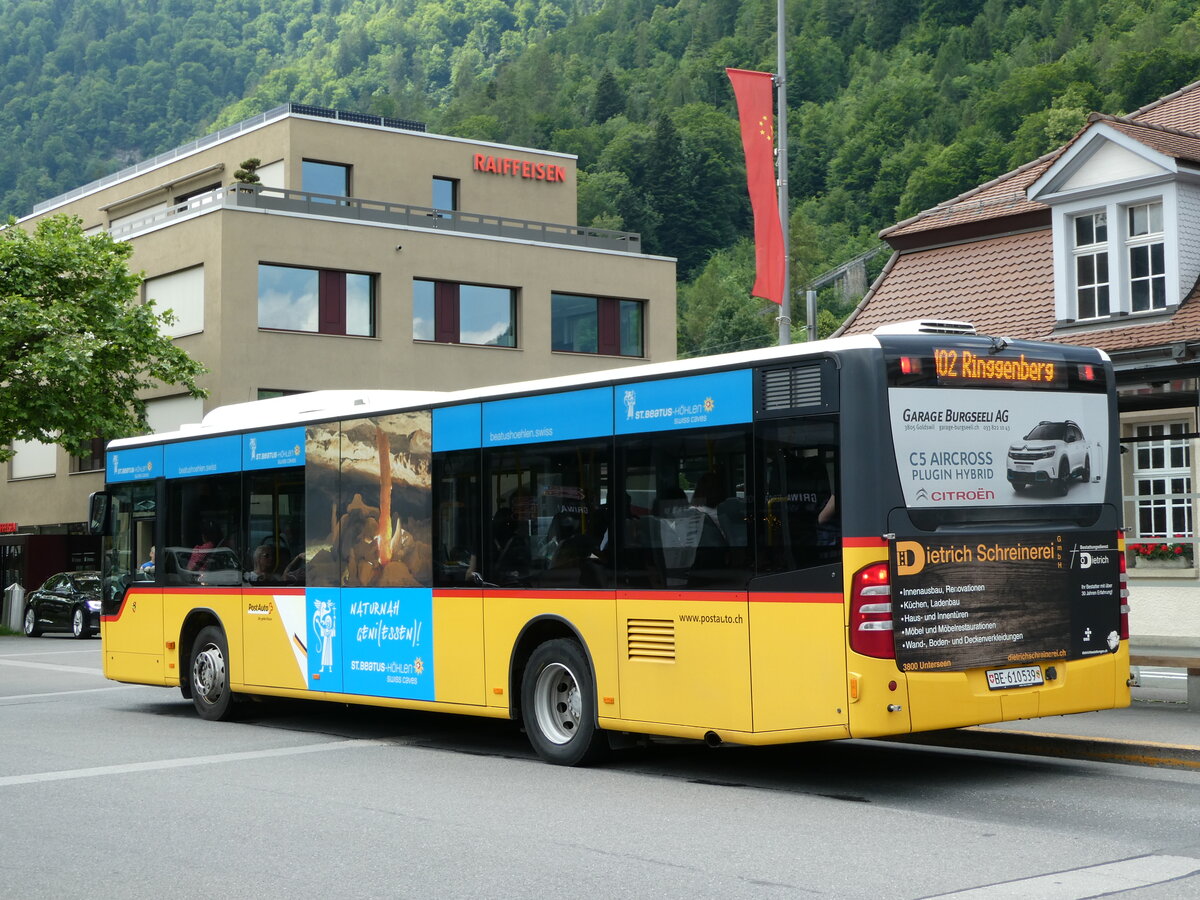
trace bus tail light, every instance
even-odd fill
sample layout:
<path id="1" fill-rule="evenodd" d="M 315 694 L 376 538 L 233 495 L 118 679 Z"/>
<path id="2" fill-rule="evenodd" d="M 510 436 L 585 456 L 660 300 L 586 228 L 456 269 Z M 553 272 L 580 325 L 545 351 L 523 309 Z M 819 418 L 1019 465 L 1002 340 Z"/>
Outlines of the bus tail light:
<path id="1" fill-rule="evenodd" d="M 1129 596 L 1126 555 L 1121 552 L 1118 556 L 1119 572 L 1119 589 L 1120 609 L 1119 626 L 1120 640 L 1129 641 Z"/>
<path id="2" fill-rule="evenodd" d="M 895 653 L 889 571 L 887 562 L 880 562 L 868 566 L 858 571 L 853 578 L 851 597 L 850 626 L 850 646 L 853 651 L 862 655 L 878 658 L 895 658 Z"/>

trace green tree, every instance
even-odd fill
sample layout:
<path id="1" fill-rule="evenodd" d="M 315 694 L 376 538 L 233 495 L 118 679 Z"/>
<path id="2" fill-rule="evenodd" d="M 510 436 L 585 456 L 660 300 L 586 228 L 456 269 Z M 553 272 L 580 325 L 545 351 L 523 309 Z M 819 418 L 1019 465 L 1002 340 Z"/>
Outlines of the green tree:
<path id="1" fill-rule="evenodd" d="M 98 435 L 112 437 L 134 434 L 146 429 L 145 404 L 137 395 L 144 389 L 164 384 L 181 386 L 193 396 L 205 396 L 195 381 L 205 370 L 159 331 L 160 323 L 173 321 L 169 313 L 159 316 L 151 303 L 137 304 L 142 278 L 127 269 L 130 245 L 113 241 L 106 233 L 85 237 L 79 219 L 60 215 L 41 220 L 31 234 L 11 221 L 0 232 L 0 460 L 12 456 L 12 441 L 29 440 L 59 444 L 78 454 Z"/>
<path id="2" fill-rule="evenodd" d="M 593 117 L 596 122 L 602 123 L 616 115 L 623 113 L 625 108 L 625 96 L 615 76 L 611 71 L 606 69 L 601 76 L 597 83 L 593 103 Z"/>
<path id="3" fill-rule="evenodd" d="M 255 157 L 243 161 L 239 169 L 235 171 L 234 178 L 238 183 L 251 184 L 256 184 L 261 182 L 261 177 L 257 174 L 257 170 L 261 165 L 261 160 Z"/>

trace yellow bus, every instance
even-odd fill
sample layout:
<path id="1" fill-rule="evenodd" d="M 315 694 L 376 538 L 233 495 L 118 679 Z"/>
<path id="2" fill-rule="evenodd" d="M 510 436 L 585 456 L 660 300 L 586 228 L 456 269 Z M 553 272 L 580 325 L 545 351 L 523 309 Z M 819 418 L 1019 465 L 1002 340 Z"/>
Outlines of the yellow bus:
<path id="1" fill-rule="evenodd" d="M 107 451 L 107 490 L 92 496 L 91 525 L 105 536 L 102 632 L 105 675 L 117 681 L 177 687 L 205 719 L 229 719 L 251 698 L 281 696 L 517 719 L 544 760 L 566 766 L 594 761 L 610 749 L 653 735 L 752 745 L 891 735 L 1128 705 L 1129 674 L 1114 382 L 1110 361 L 1098 350 L 982 337 L 964 324 L 942 323 L 855 337 L 458 392 L 321 392 L 224 407 L 184 431 L 112 441 Z"/>

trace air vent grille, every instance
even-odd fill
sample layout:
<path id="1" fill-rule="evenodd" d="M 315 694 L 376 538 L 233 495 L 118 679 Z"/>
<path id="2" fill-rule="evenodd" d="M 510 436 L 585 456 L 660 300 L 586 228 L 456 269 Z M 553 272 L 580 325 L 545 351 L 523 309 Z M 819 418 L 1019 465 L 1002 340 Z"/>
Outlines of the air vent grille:
<path id="1" fill-rule="evenodd" d="M 926 319 L 928 320 L 916 320 L 889 324 L 876 328 L 873 333 L 877 335 L 900 334 L 948 334 L 973 335 L 978 334 L 973 324 L 959 321 Z"/>
<path id="2" fill-rule="evenodd" d="M 675 622 L 670 619 L 627 619 L 627 645 L 628 659 L 633 660 L 668 662 L 675 662 Z"/>
<path id="3" fill-rule="evenodd" d="M 822 405 L 822 368 L 818 365 L 808 365 L 785 369 L 763 370 L 763 408 L 768 411 L 818 406 Z"/>

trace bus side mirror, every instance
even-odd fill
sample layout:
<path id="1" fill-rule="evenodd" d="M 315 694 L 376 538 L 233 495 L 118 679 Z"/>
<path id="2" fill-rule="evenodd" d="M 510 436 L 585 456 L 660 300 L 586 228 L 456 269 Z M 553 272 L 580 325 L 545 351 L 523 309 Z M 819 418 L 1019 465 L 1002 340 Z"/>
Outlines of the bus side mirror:
<path id="1" fill-rule="evenodd" d="M 89 500 L 88 533 L 92 535 L 105 536 L 111 535 L 111 494 L 105 491 L 99 491 L 91 494 Z"/>

